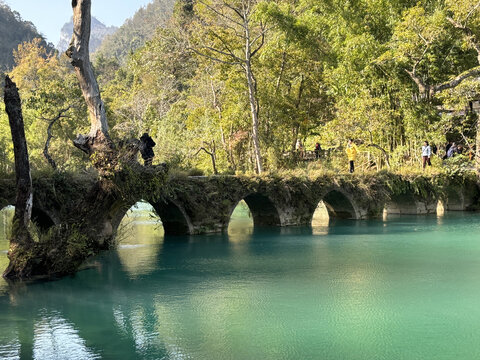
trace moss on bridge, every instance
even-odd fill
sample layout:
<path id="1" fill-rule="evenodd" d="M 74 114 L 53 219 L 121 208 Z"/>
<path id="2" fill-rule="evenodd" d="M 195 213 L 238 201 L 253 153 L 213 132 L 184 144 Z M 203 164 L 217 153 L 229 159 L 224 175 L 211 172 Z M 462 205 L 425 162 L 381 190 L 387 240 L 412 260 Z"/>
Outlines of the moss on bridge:
<path id="1" fill-rule="evenodd" d="M 138 201 L 143 200 L 150 202 L 162 219 L 167 233 L 187 233 L 191 234 L 222 231 L 226 230 L 232 213 L 238 202 L 244 199 L 253 213 L 255 225 L 309 225 L 314 212 L 320 201 L 330 202 L 330 209 L 337 215 L 355 218 L 379 217 L 388 203 L 421 203 L 425 213 L 431 212 L 438 201 L 442 200 L 452 209 L 465 209 L 478 207 L 478 190 L 477 179 L 474 173 L 442 174 L 434 176 L 407 176 L 384 172 L 372 174 L 299 176 L 288 175 L 190 177 L 177 174 L 168 174 L 163 167 L 146 168 L 139 166 L 126 168 L 107 179 L 99 180 L 94 173 L 67 173 L 57 172 L 34 174 L 34 210 L 38 212 L 37 220 L 50 219 L 53 226 L 36 226 L 34 237 L 37 241 L 31 249 L 11 249 L 9 256 L 12 261 L 11 278 L 22 278 L 63 275 L 75 272 L 85 259 L 115 245 L 114 239 L 117 226 L 127 210 Z M 13 177 L 4 177 L 0 182 L 0 202 L 2 206 L 15 203 L 15 185 Z"/>

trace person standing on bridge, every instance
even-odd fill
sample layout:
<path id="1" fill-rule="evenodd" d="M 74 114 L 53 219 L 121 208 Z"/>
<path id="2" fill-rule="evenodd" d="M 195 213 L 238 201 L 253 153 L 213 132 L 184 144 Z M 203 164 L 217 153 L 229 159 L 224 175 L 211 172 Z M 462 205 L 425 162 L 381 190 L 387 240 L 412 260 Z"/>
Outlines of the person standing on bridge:
<path id="1" fill-rule="evenodd" d="M 145 166 L 152 166 L 152 163 L 154 155 L 153 147 L 157 145 L 149 135 L 148 133 L 144 133 L 141 137 L 140 140 L 140 144 L 139 149 Z"/>
<path id="2" fill-rule="evenodd" d="M 353 141 L 353 139 L 349 139 L 348 142 L 346 149 L 347 157 L 348 155 L 349 167 L 349 172 L 352 173 L 353 173 L 355 169 L 354 164 L 358 151 L 358 149 L 356 145 Z"/>
<path id="3" fill-rule="evenodd" d="M 321 146 L 319 142 L 318 141 L 315 145 L 314 151 L 315 155 L 315 159 L 318 160 L 320 158 Z"/>
<path id="4" fill-rule="evenodd" d="M 424 171 L 427 164 L 430 166 L 431 166 L 431 162 L 430 160 L 432 152 L 431 153 L 431 148 L 429 145 L 428 141 L 424 141 L 424 143 L 422 147 L 422 157 L 423 169 Z"/>

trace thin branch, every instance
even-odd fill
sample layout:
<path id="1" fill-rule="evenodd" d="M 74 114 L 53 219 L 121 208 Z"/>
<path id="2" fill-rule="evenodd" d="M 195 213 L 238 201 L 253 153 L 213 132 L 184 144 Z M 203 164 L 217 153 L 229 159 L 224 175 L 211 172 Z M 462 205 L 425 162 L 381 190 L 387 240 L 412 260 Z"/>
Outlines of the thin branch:
<path id="1" fill-rule="evenodd" d="M 245 20 L 245 18 L 244 14 L 243 14 L 236 8 L 235 8 L 224 1 L 223 4 L 226 7 L 233 11 L 243 20 Z"/>
<path id="2" fill-rule="evenodd" d="M 460 83 L 469 78 L 477 76 L 480 76 L 480 66 L 471 69 L 459 75 L 453 79 L 451 80 L 438 85 L 436 85 L 431 89 L 434 94 L 445 90 L 453 88 L 459 85 Z"/>
<path id="3" fill-rule="evenodd" d="M 466 24 L 466 22 L 473 13 L 478 9 L 480 5 L 480 0 L 472 9 L 467 15 L 464 21 L 465 21 Z"/>
<path id="4" fill-rule="evenodd" d="M 460 30 L 467 36 L 470 43 L 473 46 L 477 53 L 477 60 L 480 65 L 480 44 L 475 34 L 470 28 L 465 25 L 463 25 L 452 18 L 447 16 L 447 20 L 456 28 Z M 478 8 L 478 3 L 477 6 Z"/>
<path id="5" fill-rule="evenodd" d="M 187 47 L 187 50 L 190 50 L 194 52 L 199 55 L 218 62 L 230 65 L 243 65 L 243 63 L 239 62 L 231 62 L 223 60 L 220 59 L 203 53 L 195 49 L 196 48 Z"/>
<path id="6" fill-rule="evenodd" d="M 251 53 L 250 57 L 254 57 L 257 52 L 262 48 L 265 42 L 265 33 L 266 32 L 262 31 L 261 36 L 261 42 L 257 48 Z M 258 39 L 258 36 L 250 45 L 250 46 L 254 44 Z"/>
<path id="7" fill-rule="evenodd" d="M 212 35 L 221 41 L 224 46 L 228 52 L 228 53 L 230 56 L 238 61 L 243 61 L 243 60 L 234 54 L 230 47 L 223 38 L 214 32 L 212 32 Z"/>
<path id="8" fill-rule="evenodd" d="M 63 115 L 70 110 L 72 106 L 68 106 L 67 108 L 61 109 L 56 117 L 49 119 L 46 118 L 42 116 L 41 119 L 49 122 L 49 124 L 47 130 L 47 137 L 44 148 L 43 153 L 44 156 L 48 162 L 52 167 L 55 171 L 57 168 L 57 166 L 55 162 L 49 153 L 49 148 L 51 139 L 53 138 L 52 129 L 53 125 L 59 120 L 62 118 L 66 118 L 69 116 Z"/>
<path id="9" fill-rule="evenodd" d="M 204 147 L 200 147 L 197 151 L 193 156 L 194 157 L 198 155 L 201 151 L 203 151 L 208 154 L 208 155 L 213 156 L 213 153 L 209 151 L 205 148 Z"/>
<path id="10" fill-rule="evenodd" d="M 425 96 L 427 92 L 427 85 L 423 82 L 421 78 L 417 76 L 417 72 L 416 74 L 417 67 L 424 58 L 429 48 L 430 45 L 428 43 L 419 59 L 415 62 L 412 68 L 412 72 L 406 69 L 405 70 L 407 73 L 416 84 L 418 88 L 421 95 Z"/>
<path id="11" fill-rule="evenodd" d="M 386 150 L 380 146 L 376 144 L 372 143 L 370 144 L 368 144 L 367 147 L 373 147 L 380 150 L 384 155 L 387 167 L 390 168 L 390 157 Z"/>
<path id="12" fill-rule="evenodd" d="M 233 19 L 221 12 L 217 10 L 211 6 L 200 0 L 199 0 L 199 4 L 200 3 L 206 7 L 208 9 L 216 14 L 233 23 L 241 27 L 244 27 L 244 24 Z M 243 17 L 242 18 L 243 20 Z"/>
<path id="13" fill-rule="evenodd" d="M 203 49 L 206 49 L 220 54 L 229 57 L 231 57 L 238 61 L 243 62 L 243 60 L 236 56 L 236 55 L 228 53 L 210 46 L 203 46 Z"/>

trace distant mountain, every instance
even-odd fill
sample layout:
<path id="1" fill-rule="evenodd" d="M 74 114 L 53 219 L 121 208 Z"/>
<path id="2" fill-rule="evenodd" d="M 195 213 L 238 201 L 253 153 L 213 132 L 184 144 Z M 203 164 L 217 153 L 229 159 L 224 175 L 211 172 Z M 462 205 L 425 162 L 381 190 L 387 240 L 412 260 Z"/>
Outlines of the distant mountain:
<path id="1" fill-rule="evenodd" d="M 48 49 L 53 50 L 53 45 L 46 43 L 43 36 L 39 34 L 34 25 L 30 22 L 23 20 L 18 12 L 12 11 L 8 5 L 0 1 L 0 71 L 7 71 L 13 68 L 14 64 L 13 51 L 17 49 L 18 45 L 26 41 L 30 41 L 36 38 L 43 38 L 43 45 Z"/>
<path id="2" fill-rule="evenodd" d="M 116 32 L 119 28 L 112 26 L 108 27 L 94 17 L 92 16 L 91 24 L 90 45 L 89 49 L 91 53 L 95 52 L 102 42 L 106 36 L 110 35 Z M 60 40 L 57 46 L 58 52 L 64 52 L 67 50 L 71 40 L 73 32 L 73 18 L 71 18 L 69 22 L 64 25 L 61 30 Z"/>
<path id="3" fill-rule="evenodd" d="M 99 48 L 95 55 L 96 57 L 101 56 L 108 58 L 114 58 L 123 64 L 129 53 L 134 51 L 145 44 L 146 41 L 152 38 L 157 27 L 164 25 L 167 20 L 171 17 L 175 0 L 155 0 L 145 7 L 140 8 L 133 17 L 127 20 L 113 35 L 107 36 Z"/>

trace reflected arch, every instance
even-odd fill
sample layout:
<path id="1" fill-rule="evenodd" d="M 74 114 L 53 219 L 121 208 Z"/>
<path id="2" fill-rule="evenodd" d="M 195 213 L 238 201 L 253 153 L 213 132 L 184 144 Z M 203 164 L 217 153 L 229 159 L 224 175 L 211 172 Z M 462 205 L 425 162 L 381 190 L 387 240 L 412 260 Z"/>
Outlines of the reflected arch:
<path id="1" fill-rule="evenodd" d="M 257 193 L 253 193 L 246 196 L 242 199 L 231 209 L 228 220 L 230 222 L 234 209 L 235 210 L 242 200 L 246 203 L 253 219 L 253 223 L 254 227 L 261 227 L 280 226 L 281 224 L 279 213 L 275 205 L 270 199 L 269 197 L 262 194 Z"/>

